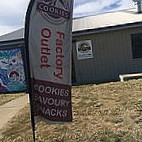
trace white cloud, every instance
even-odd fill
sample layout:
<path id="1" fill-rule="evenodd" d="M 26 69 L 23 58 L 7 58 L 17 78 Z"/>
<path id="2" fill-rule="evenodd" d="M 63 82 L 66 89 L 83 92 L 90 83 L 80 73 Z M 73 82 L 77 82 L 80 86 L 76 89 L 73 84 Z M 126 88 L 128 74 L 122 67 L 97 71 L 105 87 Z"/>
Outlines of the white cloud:
<path id="1" fill-rule="evenodd" d="M 22 16 L 25 11 L 26 6 L 27 7 L 29 0 L 11 0 L 13 1 L 8 0 L 4 0 L 0 2 L 1 10 L 0 9 L 0 14 L 8 15 L 8 14 L 12 15 L 13 14 L 22 14 Z"/>
<path id="2" fill-rule="evenodd" d="M 90 13 L 94 11 L 98 11 L 100 8 L 99 6 L 98 8 L 98 3 L 100 2 L 89 2 L 91 3 L 87 3 L 77 6 L 74 10 L 74 14 L 75 16 L 79 14 L 86 13 L 90 12 L 88 13 Z"/>
<path id="3" fill-rule="evenodd" d="M 25 14 L 30 0 L 0 0 L 0 7 L 1 5 L 0 14 L 0 35 L 10 32 L 19 28 L 23 27 L 24 25 Z M 115 7 L 115 10 L 118 10 L 131 7 L 134 5 L 132 1 L 133 0 L 88 0 L 75 0 L 74 7 L 74 16 L 77 17 L 89 15 L 96 14 L 102 12 L 106 12 L 112 10 L 111 4 L 112 5 L 118 2 L 119 6 L 120 7 Z"/>
<path id="4" fill-rule="evenodd" d="M 0 25 L 0 35 L 2 35 L 12 32 L 17 29 L 19 29 L 19 27 L 7 26 Z"/>
<path id="5" fill-rule="evenodd" d="M 130 8 L 135 7 L 135 5 L 133 1 L 131 0 L 121 0 L 120 4 L 121 4 L 120 10 L 121 9 Z"/>
<path id="6" fill-rule="evenodd" d="M 133 0 L 100 0 L 102 1 L 98 0 L 92 0 L 87 3 L 86 2 L 81 4 L 77 6 L 75 6 L 74 11 L 74 15 L 75 17 L 84 16 L 87 14 L 87 15 L 92 14 L 96 14 L 102 12 L 106 12 L 111 10 L 117 10 L 129 8 L 134 7 L 134 5 L 132 1 Z M 118 7 L 116 7 L 113 9 L 111 6 L 110 8 L 106 10 L 105 8 L 116 4 L 118 4 Z"/>
<path id="7" fill-rule="evenodd" d="M 2 35 L 17 29 L 18 28 L 22 27 L 24 26 L 24 22 L 26 10 L 29 2 L 31 0 L 10 0 L 12 1 L 8 0 L 1 0 L 0 3 L 1 8 L 0 13 L 0 35 Z"/>

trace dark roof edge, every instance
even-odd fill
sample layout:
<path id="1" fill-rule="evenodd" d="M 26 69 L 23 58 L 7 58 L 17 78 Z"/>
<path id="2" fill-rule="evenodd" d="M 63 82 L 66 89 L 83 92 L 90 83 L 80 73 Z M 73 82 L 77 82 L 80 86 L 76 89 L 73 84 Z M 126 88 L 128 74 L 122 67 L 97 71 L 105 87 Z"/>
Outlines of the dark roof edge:
<path id="1" fill-rule="evenodd" d="M 123 30 L 124 29 L 135 28 L 142 27 L 142 22 L 137 22 L 133 23 L 129 23 L 121 25 L 114 26 L 110 26 L 102 28 L 94 29 L 90 29 L 79 31 L 74 31 L 73 33 L 73 37 L 81 35 L 87 35 L 85 34 L 89 35 L 87 34 L 101 33 L 112 31 Z"/>
<path id="2" fill-rule="evenodd" d="M 24 38 L 19 38 L 21 39 L 14 39 L 10 40 L 0 41 L 0 43 L 13 42 L 23 41 Z"/>
<path id="3" fill-rule="evenodd" d="M 101 33 L 113 31 L 121 30 L 125 29 L 134 28 L 142 27 L 142 22 L 137 22 L 133 23 L 129 23 L 121 25 L 114 26 L 110 26 L 102 28 L 94 29 L 89 29 L 77 31 L 72 32 L 73 37 L 79 36 L 82 35 L 86 35 L 90 34 Z M 23 38 L 15 39 L 10 40 L 0 41 L 0 46 L 2 46 L 7 45 L 12 43 L 13 45 L 16 44 L 21 43 L 19 42 L 24 42 L 24 36 Z"/>
<path id="4" fill-rule="evenodd" d="M 0 47 L 5 46 L 14 46 L 15 45 L 24 43 L 24 38 L 22 38 L 20 39 L 12 40 L 0 41 Z"/>

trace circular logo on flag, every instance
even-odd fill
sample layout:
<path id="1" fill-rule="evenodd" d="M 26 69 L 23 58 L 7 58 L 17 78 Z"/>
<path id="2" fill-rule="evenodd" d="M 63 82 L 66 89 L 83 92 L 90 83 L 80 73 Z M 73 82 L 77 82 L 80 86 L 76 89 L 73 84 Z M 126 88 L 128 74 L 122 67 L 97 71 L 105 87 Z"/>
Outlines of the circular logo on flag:
<path id="1" fill-rule="evenodd" d="M 45 19 L 52 23 L 56 24 L 60 24 L 70 19 L 70 5 L 68 1 L 69 0 L 41 0 L 37 2 L 37 10 L 42 14 Z"/>

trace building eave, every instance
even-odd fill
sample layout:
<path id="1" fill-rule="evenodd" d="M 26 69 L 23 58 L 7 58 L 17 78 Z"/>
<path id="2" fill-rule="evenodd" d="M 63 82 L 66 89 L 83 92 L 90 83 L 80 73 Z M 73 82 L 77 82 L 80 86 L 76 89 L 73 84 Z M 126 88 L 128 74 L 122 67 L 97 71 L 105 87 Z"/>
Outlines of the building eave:
<path id="1" fill-rule="evenodd" d="M 86 35 L 93 34 L 101 33 L 114 31 L 128 29 L 133 28 L 137 28 L 142 27 L 142 22 L 137 22 L 135 23 L 129 23 L 122 25 L 110 26 L 102 28 L 86 29 L 88 30 L 74 31 L 73 33 L 73 37 Z"/>
<path id="2" fill-rule="evenodd" d="M 24 38 L 19 39 L 13 40 L 0 41 L 0 48 L 7 46 L 17 46 L 18 45 L 20 47 L 24 45 Z"/>

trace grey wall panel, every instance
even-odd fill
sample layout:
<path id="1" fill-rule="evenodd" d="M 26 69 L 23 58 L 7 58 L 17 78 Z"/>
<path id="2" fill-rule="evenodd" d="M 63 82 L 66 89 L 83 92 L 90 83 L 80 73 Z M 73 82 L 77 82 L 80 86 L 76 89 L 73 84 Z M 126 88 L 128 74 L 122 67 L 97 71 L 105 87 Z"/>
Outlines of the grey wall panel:
<path id="1" fill-rule="evenodd" d="M 77 58 L 76 48 L 76 44 L 74 42 L 73 44 L 73 51 L 75 63 L 76 73 L 76 79 L 78 83 L 85 83 L 102 82 L 114 80 L 118 80 L 119 78 L 118 79 L 119 74 L 133 73 L 135 69 L 139 72 L 142 71 L 142 60 L 140 59 L 136 61 L 133 60 L 132 55 L 131 38 L 131 34 L 135 33 L 140 32 L 140 29 L 136 28 L 134 29 L 130 29 L 118 31 L 109 32 L 97 34 L 88 35 L 74 38 L 78 41 L 91 39 L 93 46 L 93 52 L 94 58 L 92 59 L 87 59 L 78 61 Z"/>

